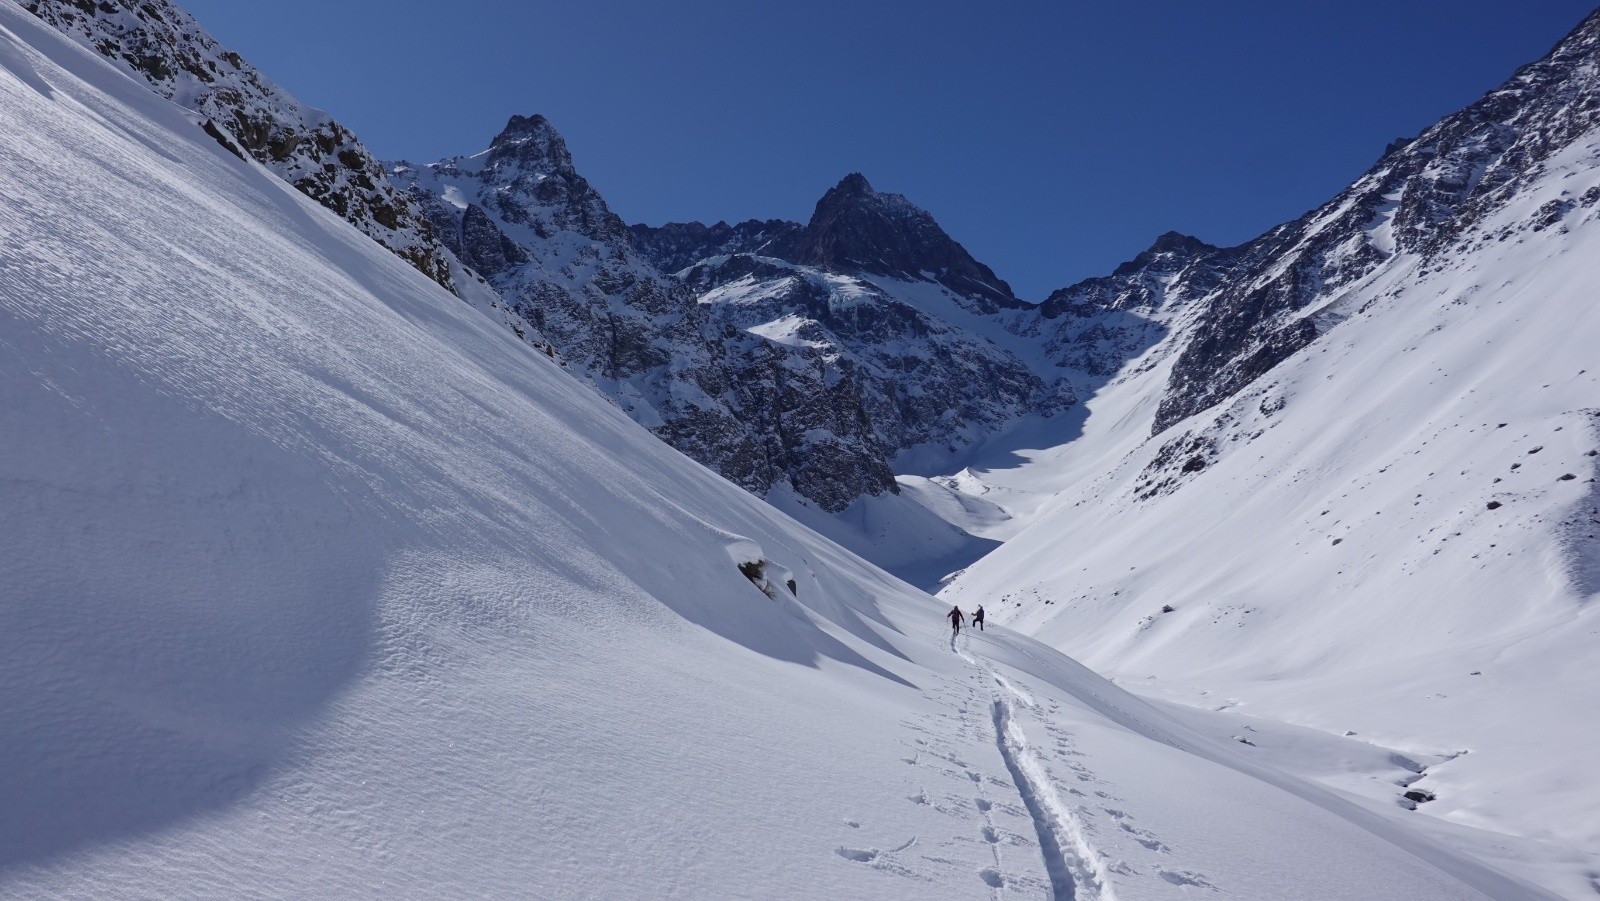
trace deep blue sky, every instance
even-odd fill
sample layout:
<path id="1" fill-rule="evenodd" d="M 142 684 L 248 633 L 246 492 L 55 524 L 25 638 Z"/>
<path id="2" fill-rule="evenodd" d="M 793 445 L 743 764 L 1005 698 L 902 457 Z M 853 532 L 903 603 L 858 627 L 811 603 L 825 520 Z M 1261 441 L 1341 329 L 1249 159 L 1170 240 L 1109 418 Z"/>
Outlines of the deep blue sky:
<path id="1" fill-rule="evenodd" d="M 382 157 L 427 160 L 482 149 L 512 113 L 544 113 L 568 139 L 578 167 L 627 221 L 806 218 L 820 194 L 850 170 L 863 171 L 876 188 L 906 194 L 1030 300 L 1085 276 L 1105 273 L 1171 228 L 1223 245 L 1241 242 L 1324 201 L 1368 167 L 1391 138 L 1413 135 L 1545 52 L 1589 11 L 1595 1 L 1351 0 L 1322 4 L 1227 0 L 1070 3 L 1059 0 L 815 0 L 781 4 L 744 0 L 572 0 L 548 3 L 415 0 L 179 0 L 211 30 L 305 102 L 331 111 Z"/>

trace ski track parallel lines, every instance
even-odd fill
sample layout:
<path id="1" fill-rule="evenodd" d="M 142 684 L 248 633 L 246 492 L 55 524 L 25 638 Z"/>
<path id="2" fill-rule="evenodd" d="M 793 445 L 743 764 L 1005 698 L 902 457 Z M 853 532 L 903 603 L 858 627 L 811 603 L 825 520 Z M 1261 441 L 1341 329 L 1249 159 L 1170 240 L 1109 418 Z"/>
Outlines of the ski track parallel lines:
<path id="1" fill-rule="evenodd" d="M 997 697 L 993 702 L 993 716 L 998 748 L 1024 805 L 1034 824 L 1041 853 L 1051 885 L 1053 901 L 1075 901 L 1077 894 L 1075 884 L 1066 860 L 1066 852 L 1052 818 L 1042 802 L 1037 789 L 1023 769 L 1019 755 L 1024 752 L 1010 731 L 1015 728 L 1011 718 L 1009 703 Z"/>
<path id="2" fill-rule="evenodd" d="M 1072 811 L 1062 804 L 1015 718 L 1011 699 L 997 693 L 993 698 L 991 708 L 996 744 L 1025 808 L 1034 824 L 1050 884 L 1052 901 L 1115 901 L 1109 882 Z M 1034 706 L 1033 698 L 958 645 L 952 637 L 952 650 L 979 672 L 981 678 L 991 681 L 1028 706 Z"/>

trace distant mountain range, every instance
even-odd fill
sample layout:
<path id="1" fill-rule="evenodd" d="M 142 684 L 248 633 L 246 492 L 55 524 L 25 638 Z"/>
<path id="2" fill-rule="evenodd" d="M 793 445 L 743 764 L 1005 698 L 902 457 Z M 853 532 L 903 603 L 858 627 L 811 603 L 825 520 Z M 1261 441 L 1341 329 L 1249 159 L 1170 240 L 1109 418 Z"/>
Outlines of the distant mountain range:
<path id="1" fill-rule="evenodd" d="M 1368 174 L 1326 204 L 1239 247 L 1220 248 L 1171 232 L 1107 276 L 1064 287 L 1036 306 L 1017 299 L 1008 284 L 943 231 L 929 212 L 852 172 L 824 194 L 810 219 L 627 226 L 578 172 L 561 136 L 543 116 L 514 116 L 486 150 L 431 163 L 378 164 L 347 129 L 319 111 L 305 108 L 216 41 L 168 0 L 101 4 L 29 0 L 28 10 L 141 74 L 161 93 L 193 109 L 218 139 L 257 159 L 446 286 L 467 296 L 474 281 L 493 289 L 485 304 L 666 441 L 755 494 L 786 490 L 828 512 L 842 512 L 858 500 L 898 491 L 895 472 L 932 467 L 1025 421 L 1069 410 L 1154 343 L 1172 363 L 1151 428 L 1156 434 L 1236 395 L 1327 329 L 1308 311 L 1347 290 L 1397 254 L 1433 254 L 1514 194 L 1546 159 L 1595 122 L 1593 80 L 1584 67 L 1593 16 L 1548 57 L 1414 140 L 1395 142 Z"/>

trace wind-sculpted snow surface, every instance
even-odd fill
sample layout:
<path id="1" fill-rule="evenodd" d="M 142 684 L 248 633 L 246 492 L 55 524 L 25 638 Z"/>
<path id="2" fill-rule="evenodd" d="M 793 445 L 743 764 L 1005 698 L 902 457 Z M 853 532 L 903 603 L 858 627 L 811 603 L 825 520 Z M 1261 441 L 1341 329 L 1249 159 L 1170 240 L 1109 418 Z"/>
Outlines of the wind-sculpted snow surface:
<path id="1" fill-rule="evenodd" d="M 0 347 L 0 841 L 0 897 L 797 897 L 1038 897 L 1053 886 L 1029 798 L 1046 800 L 1081 829 L 1072 853 L 1103 878 L 1103 898 L 1177 898 L 1197 889 L 1221 897 L 1528 898 L 1534 890 L 1306 794 L 1294 780 L 1244 766 L 1237 750 L 1184 732 L 1161 714 L 1044 648 L 996 628 L 951 651 L 936 604 L 669 449 L 491 318 L 454 297 L 253 161 L 233 156 L 142 84 L 0 0 Z M 994 702 L 1008 689 L 1029 700 L 997 734 Z M 1004 756 L 1025 753 L 1028 785 L 1017 785 Z"/>
<path id="2" fill-rule="evenodd" d="M 25 0 L 23 6 L 46 22 L 136 73 L 161 95 L 205 117 L 202 127 L 235 152 L 246 153 L 447 288 L 456 289 L 451 263 L 414 204 L 388 182 L 382 166 L 349 130 L 321 111 L 305 107 L 258 72 L 238 54 L 222 46 L 186 12 L 168 0 Z"/>

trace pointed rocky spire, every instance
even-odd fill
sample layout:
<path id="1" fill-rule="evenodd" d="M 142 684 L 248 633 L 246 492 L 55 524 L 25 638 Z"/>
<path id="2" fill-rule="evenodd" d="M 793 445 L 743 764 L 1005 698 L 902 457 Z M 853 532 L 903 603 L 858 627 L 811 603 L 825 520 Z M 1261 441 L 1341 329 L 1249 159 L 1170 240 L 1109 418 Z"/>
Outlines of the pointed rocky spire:
<path id="1" fill-rule="evenodd" d="M 535 114 L 531 116 L 513 115 L 500 133 L 491 143 L 488 164 L 491 168 L 511 164 L 521 169 L 567 173 L 574 171 L 571 155 L 563 138 L 544 116 Z"/>
<path id="2" fill-rule="evenodd" d="M 901 195 L 877 192 L 862 174 L 853 171 L 823 195 L 791 256 L 794 262 L 847 272 L 855 271 L 900 278 L 934 280 L 959 293 L 1002 305 L 1019 304 L 1008 284 L 975 259 L 939 226 L 931 215 Z"/>

